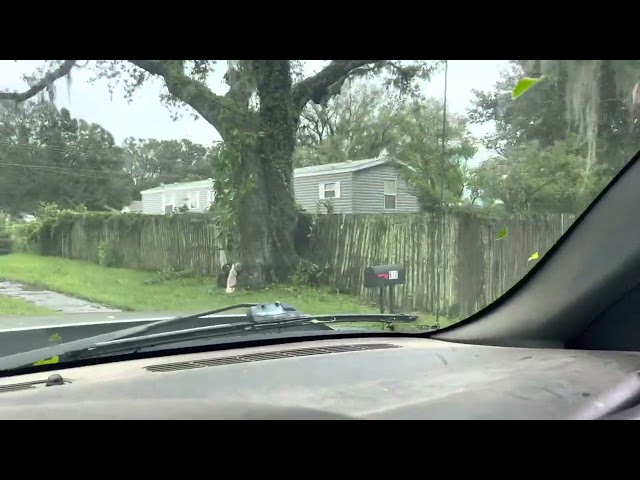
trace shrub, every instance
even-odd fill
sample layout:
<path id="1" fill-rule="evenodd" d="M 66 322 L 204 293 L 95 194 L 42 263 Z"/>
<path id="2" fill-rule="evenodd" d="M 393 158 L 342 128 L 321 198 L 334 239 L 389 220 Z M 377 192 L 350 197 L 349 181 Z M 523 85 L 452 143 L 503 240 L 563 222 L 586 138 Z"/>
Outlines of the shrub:
<path id="1" fill-rule="evenodd" d="M 0 255 L 7 255 L 11 253 L 13 245 L 13 239 L 10 232 L 5 228 L 0 228 Z"/>
<path id="2" fill-rule="evenodd" d="M 114 244 L 111 241 L 101 240 L 98 246 L 98 261 L 99 265 L 106 267 L 116 267 L 120 266 L 120 260 L 118 255 Z"/>
<path id="3" fill-rule="evenodd" d="M 14 251 L 34 253 L 40 253 L 38 242 L 39 238 L 39 232 L 42 224 L 38 221 L 28 223 L 16 224 L 13 226 L 14 242 L 13 247 Z"/>

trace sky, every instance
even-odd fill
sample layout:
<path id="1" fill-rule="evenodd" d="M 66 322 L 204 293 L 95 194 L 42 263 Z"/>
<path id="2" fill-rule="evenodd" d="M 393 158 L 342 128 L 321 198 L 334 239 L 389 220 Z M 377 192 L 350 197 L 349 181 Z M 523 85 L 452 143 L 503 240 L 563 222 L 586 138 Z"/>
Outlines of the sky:
<path id="1" fill-rule="evenodd" d="M 125 100 L 123 88 L 117 88 L 111 96 L 108 81 L 103 79 L 90 82 L 93 73 L 91 68 L 72 70 L 72 82 L 69 89 L 65 80 L 59 80 L 56 84 L 58 106 L 68 108 L 73 116 L 101 125 L 113 134 L 116 142 L 121 143 L 125 138 L 188 139 L 193 142 L 207 145 L 219 139 L 216 130 L 202 119 L 195 120 L 189 114 L 177 121 L 172 120 L 171 112 L 158 99 L 163 89 L 162 82 L 158 80 L 150 81 L 137 90 L 131 102 Z M 507 60 L 450 60 L 448 70 L 447 107 L 450 112 L 465 113 L 473 97 L 471 89 L 490 90 L 498 79 L 500 72 L 507 64 Z M 20 91 L 25 89 L 26 84 L 22 79 L 23 75 L 33 73 L 44 62 L 37 60 L 0 60 L 0 89 Z M 442 100 L 444 92 L 444 72 L 438 72 L 424 89 L 426 94 Z M 306 69 L 309 75 L 319 70 L 327 61 L 311 60 L 306 62 Z M 473 125 L 469 127 L 474 135 L 481 136 L 491 131 L 491 125 L 479 126 Z M 220 77 L 211 84 L 216 93 L 224 93 L 225 87 Z M 479 156 L 484 157 L 485 152 L 480 152 Z"/>

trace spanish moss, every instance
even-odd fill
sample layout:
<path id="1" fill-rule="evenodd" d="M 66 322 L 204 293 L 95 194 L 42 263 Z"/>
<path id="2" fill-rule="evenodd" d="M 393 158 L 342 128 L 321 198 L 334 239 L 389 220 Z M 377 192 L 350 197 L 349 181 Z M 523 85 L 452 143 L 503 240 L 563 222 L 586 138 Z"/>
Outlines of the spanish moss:
<path id="1" fill-rule="evenodd" d="M 601 99 L 601 79 L 604 68 L 611 68 L 616 86 L 616 93 L 619 99 L 626 103 L 631 107 L 633 102 L 632 92 L 640 77 L 640 62 L 635 60 L 530 60 L 525 62 L 525 70 L 533 75 L 540 74 L 548 76 L 550 81 L 557 81 L 564 77 L 566 85 L 567 118 L 571 127 L 575 129 L 584 139 L 588 147 L 588 161 L 587 170 L 591 168 L 596 160 L 598 127 L 601 103 L 612 99 Z M 635 114 L 628 121 L 635 122 Z"/>

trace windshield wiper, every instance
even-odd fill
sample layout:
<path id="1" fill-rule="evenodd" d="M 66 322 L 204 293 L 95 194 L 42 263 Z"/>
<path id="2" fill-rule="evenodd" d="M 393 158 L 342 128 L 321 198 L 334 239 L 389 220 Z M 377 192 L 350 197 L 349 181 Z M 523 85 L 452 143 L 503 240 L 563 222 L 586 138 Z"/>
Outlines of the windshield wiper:
<path id="1" fill-rule="evenodd" d="M 241 308 L 252 308 L 260 304 L 248 303 L 246 304 L 237 304 L 192 315 L 176 317 L 151 323 L 144 325 L 117 330 L 109 333 L 93 336 L 59 344 L 6 356 L 0 357 L 0 372 L 13 369 L 31 366 L 36 362 L 53 359 L 57 360 L 46 363 L 58 363 L 57 357 L 69 355 L 77 351 L 82 351 L 94 346 L 99 343 L 130 337 L 137 338 L 136 335 L 142 335 L 152 330 L 175 326 L 194 320 L 206 319 L 211 316 L 214 320 L 232 321 L 238 319 L 238 316 L 226 315 L 215 316 L 218 314 Z M 240 318 L 245 319 L 247 314 L 239 314 Z"/>
<path id="2" fill-rule="evenodd" d="M 199 320 L 211 316 L 242 308 L 251 308 L 260 305 L 255 303 L 245 303 L 243 304 L 236 304 L 208 311 L 185 316 L 180 316 L 173 318 L 153 322 L 145 325 L 119 330 L 110 335 L 115 335 L 114 339 L 128 337 L 141 334 L 164 327 L 181 324 L 193 320 Z M 246 316 L 246 314 L 241 314 L 241 316 Z"/>
<path id="3" fill-rule="evenodd" d="M 144 348 L 155 347 L 183 342 L 201 340 L 238 333 L 265 331 L 290 327 L 309 325 L 321 326 L 340 322 L 357 323 L 376 323 L 387 324 L 411 322 L 415 322 L 418 317 L 399 314 L 341 314 L 339 315 L 314 315 L 292 316 L 286 319 L 266 320 L 257 321 L 254 319 L 210 326 L 184 329 L 179 330 L 118 339 L 96 343 L 94 346 L 65 354 L 65 361 L 93 358 L 100 356 L 135 352 Z M 333 330 L 329 326 L 328 330 Z"/>
<path id="4" fill-rule="evenodd" d="M 41 360 L 57 357 L 55 363 L 127 353 L 134 353 L 142 349 L 184 342 L 208 339 L 237 333 L 254 332 L 307 325 L 314 325 L 332 330 L 327 324 L 343 322 L 355 323 L 359 322 L 389 324 L 401 322 L 415 322 L 418 317 L 402 314 L 350 314 L 328 315 L 305 315 L 289 305 L 279 302 L 260 304 L 239 304 L 198 314 L 174 318 L 62 344 L 0 358 L 0 371 L 28 367 Z M 208 320 L 207 316 L 220 323 L 199 327 L 172 329 L 168 331 L 152 332 L 164 328 L 182 324 L 191 320 Z M 249 307 L 247 314 L 215 315 L 236 309 Z"/>

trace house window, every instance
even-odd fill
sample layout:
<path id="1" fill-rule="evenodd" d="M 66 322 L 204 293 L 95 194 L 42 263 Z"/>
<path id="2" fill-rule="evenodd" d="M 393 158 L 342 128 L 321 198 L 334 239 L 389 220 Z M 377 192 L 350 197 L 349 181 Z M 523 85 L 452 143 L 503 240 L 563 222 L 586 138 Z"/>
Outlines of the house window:
<path id="1" fill-rule="evenodd" d="M 199 192 L 188 191 L 185 199 L 185 203 L 190 210 L 199 209 Z"/>
<path id="2" fill-rule="evenodd" d="M 397 202 L 397 180 L 384 180 L 384 210 L 395 210 Z"/>
<path id="3" fill-rule="evenodd" d="M 319 199 L 331 199 L 340 198 L 340 182 L 328 182 L 324 183 L 319 183 Z"/>

